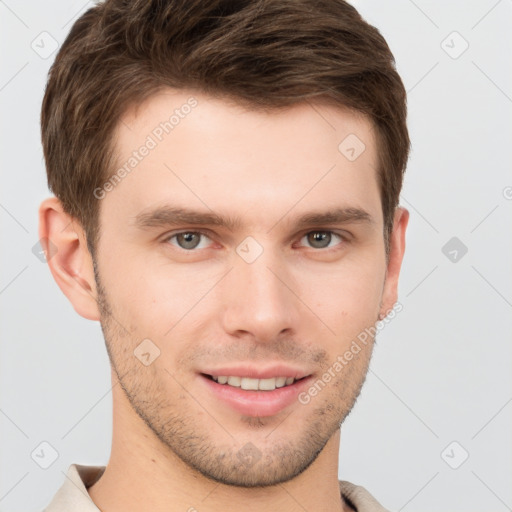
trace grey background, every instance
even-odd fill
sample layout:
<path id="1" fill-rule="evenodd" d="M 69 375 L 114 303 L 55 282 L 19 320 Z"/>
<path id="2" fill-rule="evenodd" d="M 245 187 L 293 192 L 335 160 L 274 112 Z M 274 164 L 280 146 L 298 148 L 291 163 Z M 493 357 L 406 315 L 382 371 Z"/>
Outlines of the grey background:
<path id="1" fill-rule="evenodd" d="M 365 0 L 354 2 L 366 19 L 380 29 L 395 55 L 398 68 L 409 92 L 409 124 L 413 147 L 400 203 L 412 212 L 399 292 L 403 310 L 380 334 L 365 387 L 353 411 L 342 428 L 339 477 L 364 486 L 391 510 L 420 511 L 512 510 L 512 388 L 511 384 L 512 282 L 512 145 L 511 0 L 459 1 Z M 1 163 L 0 216 L 2 247 L 0 254 L 0 312 L 1 316 L 0 393 L 0 511 L 41 511 L 61 485 L 69 463 L 106 464 L 110 450 L 112 421 L 109 364 L 99 324 L 79 317 L 54 282 L 47 267 L 31 251 L 38 240 L 37 207 L 48 194 L 39 135 L 39 113 L 47 71 L 55 55 L 41 56 L 30 45 L 44 53 L 63 41 L 76 17 L 93 2 L 53 0 L 47 2 L 0 0 L 2 66 L 0 71 L 1 135 Z M 59 456 L 47 470 L 32 453 L 44 451 L 48 463 L 52 450 L 41 443 L 48 442 Z M 456 244 L 442 249 L 453 236 Z M 468 249 L 462 256 L 461 243 Z"/>

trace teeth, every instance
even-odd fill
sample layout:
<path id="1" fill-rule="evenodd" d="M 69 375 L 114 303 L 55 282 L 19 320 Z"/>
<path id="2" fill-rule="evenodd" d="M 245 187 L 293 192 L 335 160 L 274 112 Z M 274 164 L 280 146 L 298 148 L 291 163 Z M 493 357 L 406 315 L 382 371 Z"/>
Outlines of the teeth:
<path id="1" fill-rule="evenodd" d="M 260 379 L 258 385 L 258 389 L 261 390 L 272 390 L 276 389 L 276 379 L 274 378 L 268 378 L 266 379 Z"/>
<path id="2" fill-rule="evenodd" d="M 276 383 L 275 384 L 276 388 L 278 388 L 282 387 L 286 385 L 286 377 L 278 377 L 275 379 Z"/>
<path id="3" fill-rule="evenodd" d="M 212 376 L 213 380 L 221 384 L 227 384 L 234 387 L 238 387 L 245 390 L 261 390 L 270 391 L 286 386 L 290 385 L 296 380 L 292 377 L 287 378 L 285 377 L 279 377 L 262 379 L 234 376 Z"/>
<path id="4" fill-rule="evenodd" d="M 241 387 L 241 378 L 237 376 L 229 376 L 227 382 L 228 384 L 235 387 Z"/>
<path id="5" fill-rule="evenodd" d="M 243 377 L 245 378 L 241 378 L 241 388 L 245 390 L 258 390 L 259 380 L 257 379 Z"/>

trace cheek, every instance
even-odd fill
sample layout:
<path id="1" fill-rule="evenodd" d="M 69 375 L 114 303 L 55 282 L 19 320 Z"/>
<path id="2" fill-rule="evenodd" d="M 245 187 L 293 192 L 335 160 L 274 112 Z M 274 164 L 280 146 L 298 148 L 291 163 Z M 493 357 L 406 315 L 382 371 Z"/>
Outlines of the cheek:
<path id="1" fill-rule="evenodd" d="M 311 304 L 312 309 L 330 326 L 337 336 L 351 334 L 377 321 L 381 302 L 384 283 L 385 270 L 384 265 L 372 257 L 349 258 L 332 268 L 318 269 L 315 273 L 309 272 L 310 278 L 303 272 L 297 278 L 301 284 L 303 299 L 306 304 Z"/>
<path id="2" fill-rule="evenodd" d="M 229 268 L 221 262 L 206 261 L 192 264 L 182 263 L 172 263 L 165 259 L 160 251 L 144 251 L 126 247 L 121 251 L 117 249 L 120 244 L 102 248 L 104 254 L 108 254 L 100 270 L 117 318 L 131 331 L 144 338 L 153 336 L 163 342 L 173 335 L 175 325 L 179 331 L 203 322 L 216 313 L 216 307 L 210 302 L 214 295 L 211 291 Z M 294 263 L 283 269 L 285 279 L 301 300 L 336 333 L 336 338 L 353 336 L 377 320 L 382 293 L 385 271 L 384 258 L 380 262 L 378 247 L 366 247 L 359 250 L 354 250 L 336 262 L 322 263 L 305 259 Z M 218 297 L 217 305 L 222 303 L 224 308 L 231 306 L 225 303 L 225 297 Z M 216 291 L 222 290 L 222 283 Z M 308 329 L 306 324 L 302 328 Z"/>
<path id="3" fill-rule="evenodd" d="M 163 263 L 161 259 L 152 259 L 149 255 L 132 254 L 120 265 L 113 265 L 114 257 L 105 264 L 105 274 L 108 278 L 105 283 L 116 318 L 132 333 L 132 337 L 153 339 L 163 350 L 172 338 L 174 348 L 180 340 L 174 340 L 173 337 L 176 332 L 188 329 L 207 314 L 210 306 L 208 300 L 204 300 L 214 285 L 225 273 L 211 266 L 201 268 L 199 264 L 191 266 Z"/>

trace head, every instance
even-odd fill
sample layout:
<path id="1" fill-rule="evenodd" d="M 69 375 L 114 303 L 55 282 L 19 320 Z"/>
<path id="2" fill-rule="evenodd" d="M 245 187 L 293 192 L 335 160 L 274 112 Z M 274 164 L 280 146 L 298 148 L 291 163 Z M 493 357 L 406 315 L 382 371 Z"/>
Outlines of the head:
<path id="1" fill-rule="evenodd" d="M 261 486 L 289 480 L 309 467 L 352 409 L 364 381 L 375 340 L 373 335 L 339 371 L 336 364 L 358 336 L 394 308 L 409 213 L 397 205 L 409 149 L 404 88 L 387 45 L 377 29 L 367 24 L 352 6 L 340 0 L 311 3 L 305 0 L 124 2 L 115 0 L 96 5 L 77 20 L 51 68 L 42 108 L 42 135 L 49 187 L 56 197 L 43 202 L 40 211 L 40 235 L 57 248 L 47 259 L 55 279 L 80 315 L 101 322 L 111 365 L 133 411 L 171 454 L 202 475 L 231 485 Z M 212 378 L 227 373 L 301 378 L 286 391 L 294 399 L 284 406 L 244 404 L 235 407 Z M 307 404 L 297 398 L 327 373 L 332 376 Z M 246 450 L 256 462 L 247 464 Z"/>

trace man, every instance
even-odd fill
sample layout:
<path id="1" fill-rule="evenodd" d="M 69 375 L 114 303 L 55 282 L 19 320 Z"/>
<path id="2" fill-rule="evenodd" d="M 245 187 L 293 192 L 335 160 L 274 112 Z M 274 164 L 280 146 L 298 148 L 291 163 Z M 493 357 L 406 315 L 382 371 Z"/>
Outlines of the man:
<path id="1" fill-rule="evenodd" d="M 364 381 L 375 340 L 375 322 L 384 319 L 397 301 L 397 284 L 404 251 L 408 212 L 397 205 L 409 149 L 404 87 L 394 67 L 393 56 L 381 35 L 344 1 L 269 0 L 255 1 L 202 0 L 136 1 L 107 0 L 86 12 L 74 25 L 50 72 L 42 110 L 42 134 L 49 186 L 55 195 L 40 206 L 40 237 L 47 242 L 47 260 L 56 282 L 81 316 L 101 323 L 112 368 L 113 442 L 108 466 L 70 465 L 67 479 L 46 510 L 167 511 L 295 510 L 368 512 L 385 510 L 365 488 L 338 479 L 340 426 L 353 407 Z"/>

